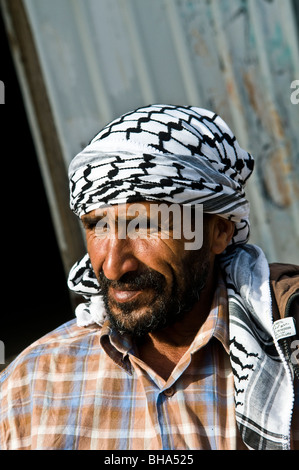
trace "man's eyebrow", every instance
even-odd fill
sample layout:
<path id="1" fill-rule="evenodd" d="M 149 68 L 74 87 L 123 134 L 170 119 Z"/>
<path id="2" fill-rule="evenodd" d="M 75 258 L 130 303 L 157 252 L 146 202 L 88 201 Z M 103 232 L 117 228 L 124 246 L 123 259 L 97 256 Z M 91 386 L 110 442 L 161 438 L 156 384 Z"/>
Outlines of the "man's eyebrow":
<path id="1" fill-rule="evenodd" d="M 93 224 L 99 221 L 104 216 L 97 216 L 99 215 L 92 216 L 88 215 L 84 215 L 80 218 L 84 226 L 85 225 Z"/>

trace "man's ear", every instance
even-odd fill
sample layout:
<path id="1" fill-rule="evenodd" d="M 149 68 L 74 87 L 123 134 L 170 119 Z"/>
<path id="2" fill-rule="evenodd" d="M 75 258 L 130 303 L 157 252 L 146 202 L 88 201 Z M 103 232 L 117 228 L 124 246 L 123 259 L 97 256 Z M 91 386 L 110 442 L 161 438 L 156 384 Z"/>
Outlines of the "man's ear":
<path id="1" fill-rule="evenodd" d="M 235 226 L 234 222 L 230 221 L 219 216 L 215 216 L 211 222 L 210 229 L 211 251 L 216 255 L 220 254 L 226 249 L 232 238 L 235 230 Z"/>

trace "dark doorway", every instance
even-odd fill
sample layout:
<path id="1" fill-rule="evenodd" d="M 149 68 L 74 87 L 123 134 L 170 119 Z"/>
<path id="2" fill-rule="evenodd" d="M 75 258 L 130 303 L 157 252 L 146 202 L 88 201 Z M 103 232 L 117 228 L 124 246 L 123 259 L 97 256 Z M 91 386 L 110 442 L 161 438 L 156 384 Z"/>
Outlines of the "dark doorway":
<path id="1" fill-rule="evenodd" d="M 0 340 L 4 342 L 6 361 L 20 352 L 32 342 L 58 326 L 74 317 L 72 310 L 64 271 L 54 231 L 46 195 L 18 81 L 7 39 L 2 17 L 0 14 L 0 29 L 1 59 L 0 78 L 5 87 L 5 105 L 0 105 L 1 127 L 1 160 L 3 164 L 1 169 L 2 203 L 1 273 L 2 301 L 0 324 Z"/>

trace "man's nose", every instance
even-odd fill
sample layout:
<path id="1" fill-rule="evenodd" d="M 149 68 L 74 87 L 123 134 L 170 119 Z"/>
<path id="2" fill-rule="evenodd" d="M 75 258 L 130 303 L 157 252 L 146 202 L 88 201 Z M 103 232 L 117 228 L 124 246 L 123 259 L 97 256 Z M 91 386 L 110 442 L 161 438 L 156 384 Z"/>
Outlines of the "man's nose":
<path id="1" fill-rule="evenodd" d="M 117 237 L 111 239 L 108 244 L 104 262 L 103 261 L 102 269 L 106 277 L 111 280 L 118 280 L 126 273 L 132 271 L 137 271 L 139 263 L 137 259 L 134 254 L 134 250 L 132 249 L 131 242 L 127 239 L 118 239 Z"/>

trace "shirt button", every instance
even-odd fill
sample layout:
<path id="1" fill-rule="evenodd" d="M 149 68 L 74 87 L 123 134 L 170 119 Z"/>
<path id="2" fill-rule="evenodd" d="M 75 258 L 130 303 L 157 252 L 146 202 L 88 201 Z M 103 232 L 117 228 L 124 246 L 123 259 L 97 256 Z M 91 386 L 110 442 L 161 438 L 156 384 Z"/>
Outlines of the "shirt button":
<path id="1" fill-rule="evenodd" d="M 163 391 L 164 396 L 168 397 L 172 397 L 174 395 L 175 391 L 173 387 L 169 387 L 169 388 Z"/>

